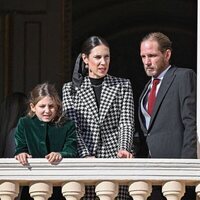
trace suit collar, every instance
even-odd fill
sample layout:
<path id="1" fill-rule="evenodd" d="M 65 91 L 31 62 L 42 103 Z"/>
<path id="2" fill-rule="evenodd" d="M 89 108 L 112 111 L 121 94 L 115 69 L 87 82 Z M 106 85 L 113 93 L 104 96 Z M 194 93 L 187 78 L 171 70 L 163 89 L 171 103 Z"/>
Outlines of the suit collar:
<path id="1" fill-rule="evenodd" d="M 159 109 L 160 105 L 162 102 L 165 96 L 173 81 L 175 77 L 175 73 L 174 72 L 178 69 L 175 67 L 171 67 L 166 73 L 163 79 L 158 92 L 155 105 L 151 118 L 149 128 L 150 129 L 154 120 Z"/>
<path id="2" fill-rule="evenodd" d="M 175 77 L 175 72 L 177 69 L 177 67 L 173 66 L 172 65 L 166 73 L 162 81 L 159 91 L 158 90 L 157 98 L 154 110 L 152 114 L 148 130 L 150 130 L 152 126 L 154 120 L 158 111 L 159 107 L 163 100 L 165 95 L 173 81 Z M 138 115 L 141 126 L 141 129 L 145 132 L 147 132 L 143 118 L 143 116 L 141 112 L 141 105 L 139 105 L 139 109 L 140 109 L 138 113 L 140 115 Z M 145 86 L 143 91 L 140 96 L 139 100 L 139 104 L 141 104 L 141 101 L 147 90 L 149 85 L 151 82 L 151 80 L 149 80 L 147 84 Z"/>

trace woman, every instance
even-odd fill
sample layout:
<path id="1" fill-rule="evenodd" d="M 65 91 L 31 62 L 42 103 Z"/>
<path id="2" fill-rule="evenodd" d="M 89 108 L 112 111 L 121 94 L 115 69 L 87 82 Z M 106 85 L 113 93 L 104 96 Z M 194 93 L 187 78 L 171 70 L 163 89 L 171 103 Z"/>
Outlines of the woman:
<path id="1" fill-rule="evenodd" d="M 129 80 L 115 77 L 108 75 L 110 60 L 110 52 L 108 43 L 103 38 L 95 36 L 92 36 L 85 41 L 82 47 L 82 51 L 77 59 L 73 75 L 72 82 L 64 84 L 63 89 L 63 110 L 69 118 L 75 121 L 77 129 L 78 145 L 78 156 L 84 158 L 90 157 L 99 158 L 133 158 L 132 148 L 134 128 L 134 105 L 131 85 Z M 128 192 L 126 187 L 126 190 L 120 190 L 118 199 L 122 199 L 124 200 L 128 198 Z M 86 187 L 85 199 L 94 199 L 94 190 L 89 192 Z M 122 191 L 125 191 L 124 195 Z"/>

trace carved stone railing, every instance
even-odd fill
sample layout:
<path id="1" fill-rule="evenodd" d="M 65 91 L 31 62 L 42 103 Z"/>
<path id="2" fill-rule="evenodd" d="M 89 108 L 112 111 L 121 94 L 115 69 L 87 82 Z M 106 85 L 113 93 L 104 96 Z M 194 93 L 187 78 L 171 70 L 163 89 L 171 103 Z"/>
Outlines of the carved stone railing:
<path id="1" fill-rule="evenodd" d="M 29 166 L 23 166 L 14 159 L 0 159 L 0 200 L 12 200 L 19 194 L 19 186 L 29 185 L 29 194 L 36 200 L 43 200 L 47 199 L 52 195 L 52 186 L 61 186 L 63 196 L 68 200 L 79 200 L 84 194 L 84 189 L 85 185 L 95 185 L 96 195 L 102 200 L 112 200 L 118 193 L 118 186 L 122 184 L 129 186 L 129 192 L 134 200 L 145 200 L 151 193 L 152 189 L 152 185 L 161 185 L 163 194 L 168 200 L 179 200 L 183 195 L 185 190 L 185 186 L 195 186 L 197 197 L 200 196 L 200 160 L 186 159 L 63 159 L 61 163 L 54 165 L 49 164 L 46 159 L 29 159 Z"/>

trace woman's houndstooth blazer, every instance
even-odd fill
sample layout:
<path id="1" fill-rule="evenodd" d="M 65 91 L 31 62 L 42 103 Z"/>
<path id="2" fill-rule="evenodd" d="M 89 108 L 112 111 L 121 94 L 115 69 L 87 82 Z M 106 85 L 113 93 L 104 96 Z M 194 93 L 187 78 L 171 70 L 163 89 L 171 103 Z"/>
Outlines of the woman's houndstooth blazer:
<path id="1" fill-rule="evenodd" d="M 131 84 L 129 80 L 106 75 L 103 82 L 99 110 L 98 109 L 94 92 L 88 77 L 85 77 L 81 87 L 72 92 L 72 82 L 63 85 L 63 110 L 69 118 L 75 121 L 77 128 L 78 149 L 79 157 L 94 156 L 97 158 L 116 158 L 118 150 L 126 150 L 131 152 L 133 143 L 134 125 L 134 105 Z"/>

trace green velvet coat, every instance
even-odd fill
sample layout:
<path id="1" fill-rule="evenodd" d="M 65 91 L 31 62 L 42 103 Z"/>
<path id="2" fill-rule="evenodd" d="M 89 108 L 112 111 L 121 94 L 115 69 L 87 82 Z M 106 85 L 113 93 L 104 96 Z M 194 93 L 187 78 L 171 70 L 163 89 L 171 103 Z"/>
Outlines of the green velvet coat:
<path id="1" fill-rule="evenodd" d="M 34 158 L 43 158 L 51 152 L 59 152 L 63 158 L 71 158 L 77 156 L 77 142 L 76 137 L 75 126 L 73 122 L 68 120 L 62 125 L 58 126 L 53 123 L 40 121 L 36 116 L 31 118 L 27 116 L 20 118 L 18 123 L 15 134 L 15 138 L 16 148 L 15 155 L 20 153 L 25 152 L 29 154 Z"/>

